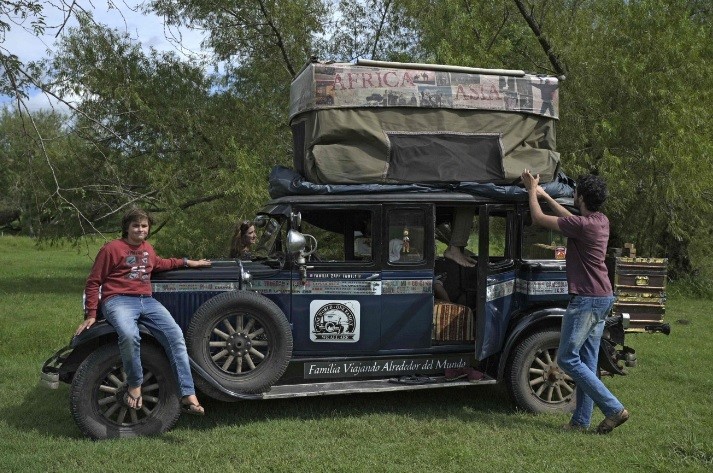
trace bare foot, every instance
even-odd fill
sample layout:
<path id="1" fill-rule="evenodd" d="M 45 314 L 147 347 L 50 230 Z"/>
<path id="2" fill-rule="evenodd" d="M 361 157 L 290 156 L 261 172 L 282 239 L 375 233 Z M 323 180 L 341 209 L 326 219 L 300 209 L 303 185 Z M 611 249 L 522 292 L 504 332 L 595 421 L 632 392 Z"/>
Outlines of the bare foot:
<path id="1" fill-rule="evenodd" d="M 194 415 L 204 415 L 205 411 L 203 407 L 200 404 L 196 396 L 194 395 L 189 395 L 183 397 L 181 401 L 181 408 L 182 412 Z"/>
<path id="2" fill-rule="evenodd" d="M 200 404 L 198 400 L 196 395 L 189 395 L 183 397 L 182 400 L 183 403 L 188 405 L 189 404 L 198 405 Z"/>
<path id="3" fill-rule="evenodd" d="M 476 264 L 474 260 L 465 255 L 461 249 L 454 246 L 450 246 L 444 251 L 443 256 L 454 261 L 458 264 L 465 267 L 474 267 Z"/>
<path id="4" fill-rule="evenodd" d="M 127 406 L 132 409 L 137 410 L 142 409 L 142 405 L 141 386 L 135 387 L 128 387 L 126 392 L 124 396 L 124 401 Z"/>

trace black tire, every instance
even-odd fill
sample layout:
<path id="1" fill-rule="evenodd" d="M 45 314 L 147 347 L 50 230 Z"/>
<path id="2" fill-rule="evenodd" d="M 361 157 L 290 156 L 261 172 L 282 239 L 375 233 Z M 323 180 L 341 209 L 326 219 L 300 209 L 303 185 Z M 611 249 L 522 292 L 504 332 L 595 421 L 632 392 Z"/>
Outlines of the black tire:
<path id="1" fill-rule="evenodd" d="M 573 380 L 560 369 L 556 362 L 560 336 L 559 330 L 545 330 L 529 335 L 516 346 L 506 373 L 506 379 L 509 392 L 517 407 L 533 413 L 565 413 L 572 412 L 576 403 L 575 386 Z"/>
<path id="2" fill-rule="evenodd" d="M 186 337 L 189 353 L 193 360 L 225 388 L 238 393 L 261 393 L 267 391 L 284 373 L 292 354 L 293 341 L 290 324 L 277 305 L 265 297 L 256 293 L 240 291 L 222 293 L 203 304 L 191 319 Z M 196 375 L 195 384 L 202 392 L 215 399 L 233 401 L 237 400 L 218 390 L 200 377 Z"/>
<path id="3" fill-rule="evenodd" d="M 83 433 L 93 439 L 124 438 L 159 434 L 167 431 L 174 426 L 180 414 L 178 390 L 170 365 L 162 349 L 150 344 L 141 344 L 141 358 L 144 371 L 144 382 L 142 386 L 143 407 L 139 410 L 132 409 L 124 404 L 123 395 L 126 391 L 126 377 L 120 357 L 117 343 L 113 342 L 99 348 L 88 356 L 79 367 L 72 381 L 70 393 L 70 408 L 75 421 Z"/>

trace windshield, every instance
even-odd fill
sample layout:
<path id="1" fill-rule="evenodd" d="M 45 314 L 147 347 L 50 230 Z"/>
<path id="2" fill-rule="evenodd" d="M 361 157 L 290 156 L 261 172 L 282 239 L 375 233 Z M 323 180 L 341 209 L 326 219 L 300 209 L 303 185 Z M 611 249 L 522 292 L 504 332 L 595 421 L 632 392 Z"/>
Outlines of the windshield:
<path id="1" fill-rule="evenodd" d="M 283 257 L 282 230 L 285 220 L 280 215 L 279 220 L 272 216 L 262 214 L 257 216 L 254 221 L 259 235 L 252 254 L 254 259 L 280 259 Z"/>

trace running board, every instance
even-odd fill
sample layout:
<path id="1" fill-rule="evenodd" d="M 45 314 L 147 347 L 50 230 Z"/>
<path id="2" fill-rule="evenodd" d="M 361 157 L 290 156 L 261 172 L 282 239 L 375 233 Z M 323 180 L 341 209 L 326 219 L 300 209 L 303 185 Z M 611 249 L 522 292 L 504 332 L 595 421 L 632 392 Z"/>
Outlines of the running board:
<path id="1" fill-rule="evenodd" d="M 348 381 L 318 383 L 283 385 L 273 386 L 269 391 L 262 394 L 262 399 L 276 399 L 343 394 L 355 394 L 381 392 L 391 392 L 468 386 L 491 384 L 496 384 L 496 380 L 487 377 L 476 381 L 460 380 L 448 381 L 443 377 L 407 377 L 374 380 Z"/>

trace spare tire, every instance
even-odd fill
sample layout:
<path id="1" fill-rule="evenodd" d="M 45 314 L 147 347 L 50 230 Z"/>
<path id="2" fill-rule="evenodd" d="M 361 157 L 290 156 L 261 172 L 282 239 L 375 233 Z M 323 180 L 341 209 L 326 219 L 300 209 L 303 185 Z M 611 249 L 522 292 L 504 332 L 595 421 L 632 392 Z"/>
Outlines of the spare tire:
<path id="1" fill-rule="evenodd" d="M 276 304 L 260 294 L 249 292 L 239 291 L 223 293 L 209 300 L 199 308 L 191 320 L 186 336 L 188 351 L 193 360 L 225 388 L 239 393 L 261 393 L 269 389 L 284 373 L 292 354 L 293 340 L 290 326 L 284 314 Z M 198 388 L 209 396 L 226 401 L 226 396 L 206 381 L 197 376 L 195 381 Z"/>

